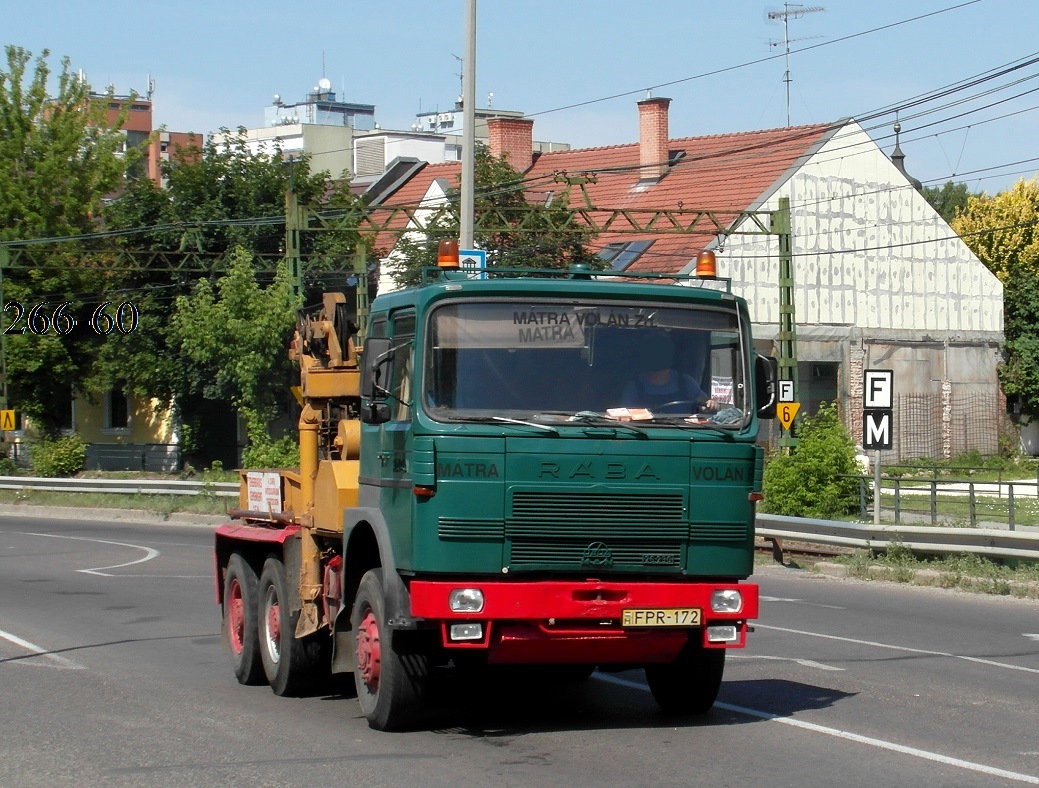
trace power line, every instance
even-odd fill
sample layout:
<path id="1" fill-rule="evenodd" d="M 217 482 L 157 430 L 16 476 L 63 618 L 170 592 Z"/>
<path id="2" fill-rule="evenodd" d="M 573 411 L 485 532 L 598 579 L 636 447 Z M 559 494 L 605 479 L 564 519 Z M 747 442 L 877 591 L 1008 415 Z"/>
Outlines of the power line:
<path id="1" fill-rule="evenodd" d="M 777 54 L 687 77 L 651 85 L 637 89 L 528 114 L 528 118 L 581 107 L 625 97 L 644 94 L 646 90 L 655 90 L 744 68 L 775 60 L 785 55 Z M 867 30 L 793 50 L 795 54 L 833 45 L 949 12 L 981 2 L 981 0 L 969 0 L 956 5 Z"/>

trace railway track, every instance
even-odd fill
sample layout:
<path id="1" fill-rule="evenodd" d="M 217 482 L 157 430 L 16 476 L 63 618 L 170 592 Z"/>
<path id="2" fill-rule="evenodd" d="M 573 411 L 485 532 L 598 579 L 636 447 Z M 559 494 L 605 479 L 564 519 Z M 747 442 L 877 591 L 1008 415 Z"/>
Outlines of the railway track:
<path id="1" fill-rule="evenodd" d="M 770 553 L 777 563 L 784 563 L 791 557 L 797 557 L 821 559 L 852 555 L 855 553 L 855 549 L 820 545 L 802 542 L 794 542 L 772 537 L 755 540 L 755 553 Z"/>

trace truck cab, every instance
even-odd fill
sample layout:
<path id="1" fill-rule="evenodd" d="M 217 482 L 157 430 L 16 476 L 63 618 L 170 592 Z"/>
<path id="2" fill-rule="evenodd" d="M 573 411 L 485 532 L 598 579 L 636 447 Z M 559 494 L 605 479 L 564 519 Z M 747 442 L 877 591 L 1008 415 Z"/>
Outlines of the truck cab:
<path id="1" fill-rule="evenodd" d="M 755 502 L 760 499 L 764 452 L 757 442 L 759 422 L 774 410 L 775 364 L 754 355 L 746 304 L 718 280 L 663 283 L 583 271 L 460 271 L 430 271 L 423 285 L 376 298 L 346 404 L 321 404 L 318 435 L 343 434 L 343 427 L 325 423 L 335 413 L 360 425 L 356 451 L 320 456 L 313 478 L 348 480 L 350 495 L 338 495 L 342 542 L 317 534 L 318 549 L 308 552 L 321 567 L 298 574 L 321 579 L 321 605 L 299 627 L 297 606 L 306 612 L 306 582 L 299 580 L 300 596 L 288 599 L 298 634 L 331 641 L 331 669 L 353 672 L 360 704 L 373 727 L 388 729 L 406 725 L 435 666 L 524 665 L 568 675 L 644 666 L 651 692 L 666 712 L 700 713 L 711 707 L 719 689 L 727 649 L 743 647 L 758 606 L 757 586 L 744 581 L 752 574 Z M 349 473 L 321 470 L 330 463 L 352 463 Z M 298 531 L 306 539 L 308 522 L 302 519 Z"/>

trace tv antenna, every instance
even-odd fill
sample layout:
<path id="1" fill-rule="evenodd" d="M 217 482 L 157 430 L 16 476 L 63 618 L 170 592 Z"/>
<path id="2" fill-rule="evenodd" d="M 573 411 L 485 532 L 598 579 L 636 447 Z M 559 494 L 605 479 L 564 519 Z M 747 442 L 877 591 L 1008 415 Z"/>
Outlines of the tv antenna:
<path id="1" fill-rule="evenodd" d="M 767 18 L 772 21 L 782 21 L 784 28 L 784 38 L 782 43 L 785 51 L 785 69 L 784 80 L 786 87 L 786 126 L 791 126 L 790 107 L 790 86 L 791 82 L 790 61 L 790 43 L 820 36 L 812 36 L 794 39 L 789 38 L 789 22 L 791 18 L 798 19 L 808 14 L 825 11 L 825 7 L 784 3 L 783 10 L 768 11 Z M 779 42 L 770 42 L 770 46 L 778 46 Z"/>

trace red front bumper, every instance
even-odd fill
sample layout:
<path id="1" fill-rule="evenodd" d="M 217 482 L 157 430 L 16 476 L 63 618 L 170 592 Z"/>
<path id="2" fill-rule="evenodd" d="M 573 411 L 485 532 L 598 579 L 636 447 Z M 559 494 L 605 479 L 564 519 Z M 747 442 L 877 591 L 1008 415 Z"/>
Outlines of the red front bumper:
<path id="1" fill-rule="evenodd" d="M 486 649 L 490 663 L 553 663 L 622 664 L 671 661 L 693 633 L 700 632 L 704 646 L 714 648 L 744 647 L 749 620 L 758 616 L 758 587 L 754 584 L 683 582 L 678 583 L 574 581 L 506 582 L 465 580 L 455 581 L 412 580 L 410 587 L 412 616 L 439 622 L 444 647 Z M 624 609 L 668 609 L 672 608 L 699 608 L 702 612 L 702 626 L 690 628 L 666 627 L 627 628 L 620 626 Z M 479 613 L 455 613 L 449 606 L 450 591 L 462 588 L 479 588 L 484 594 L 484 607 Z M 725 589 L 738 589 L 743 601 L 739 611 L 719 613 L 711 611 L 712 593 Z M 449 632 L 454 623 L 481 623 L 483 636 L 478 640 L 454 641 Z M 730 624 L 736 628 L 737 639 L 726 642 L 709 642 L 707 627 Z"/>

